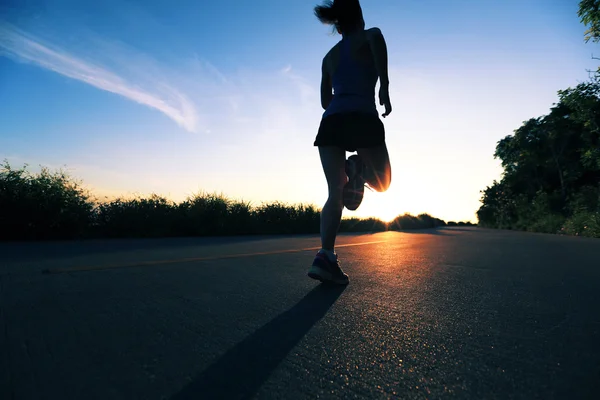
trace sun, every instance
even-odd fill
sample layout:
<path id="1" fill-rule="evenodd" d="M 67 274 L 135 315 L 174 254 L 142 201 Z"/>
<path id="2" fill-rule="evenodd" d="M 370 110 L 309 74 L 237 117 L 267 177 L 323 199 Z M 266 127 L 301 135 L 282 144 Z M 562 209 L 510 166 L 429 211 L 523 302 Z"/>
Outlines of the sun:
<path id="1" fill-rule="evenodd" d="M 377 218 L 385 222 L 391 222 L 399 215 L 404 213 L 402 204 L 400 204 L 400 199 L 387 193 L 374 193 L 366 191 L 362 204 L 357 211 L 351 214 L 349 213 L 344 216 L 349 217 L 367 218 L 372 217 Z"/>

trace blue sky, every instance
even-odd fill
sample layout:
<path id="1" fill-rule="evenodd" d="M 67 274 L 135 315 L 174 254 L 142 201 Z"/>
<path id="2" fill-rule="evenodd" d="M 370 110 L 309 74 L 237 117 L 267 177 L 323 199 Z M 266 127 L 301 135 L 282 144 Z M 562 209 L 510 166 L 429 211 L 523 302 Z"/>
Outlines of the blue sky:
<path id="1" fill-rule="evenodd" d="M 178 200 L 198 191 L 217 192 L 256 203 L 275 200 L 323 204 L 328 195 L 317 152 L 312 145 L 322 112 L 318 92 L 322 56 L 340 39 L 311 14 L 316 1 L 114 1 L 91 2 L 69 1 L 7 0 L 0 9 L 0 159 L 8 159 L 14 167 L 25 163 L 56 168 L 64 166 L 100 197 L 156 193 Z M 367 26 L 380 26 L 388 43 L 393 114 L 384 120 L 393 171 L 392 185 L 386 194 L 368 192 L 360 209 L 346 216 L 378 216 L 387 219 L 404 212 L 427 212 L 447 220 L 473 220 L 479 204 L 480 191 L 501 175 L 500 163 L 492 158 L 497 141 L 520 126 L 521 121 L 547 113 L 560 90 L 584 81 L 597 62 L 590 57 L 597 45 L 583 43 L 584 27 L 576 16 L 578 0 L 452 0 L 362 0 Z"/>

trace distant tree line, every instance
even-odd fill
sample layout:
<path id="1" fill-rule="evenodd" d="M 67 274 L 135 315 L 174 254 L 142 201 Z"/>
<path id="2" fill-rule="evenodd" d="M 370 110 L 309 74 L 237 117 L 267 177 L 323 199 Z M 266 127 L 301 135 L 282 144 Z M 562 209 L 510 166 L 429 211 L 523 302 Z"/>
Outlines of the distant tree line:
<path id="1" fill-rule="evenodd" d="M 177 203 L 156 194 L 144 197 L 139 196 L 98 201 L 81 184 L 63 171 L 52 171 L 43 167 L 39 173 L 32 173 L 25 167 L 14 169 L 5 161 L 0 167 L 0 240 L 37 240 L 87 238 L 204 236 L 272 234 L 319 234 L 320 210 L 313 205 L 272 202 L 254 206 L 248 202 L 232 200 L 223 195 L 199 193 Z M 340 228 L 340 232 L 375 232 L 434 228 L 447 225 L 445 221 L 426 214 L 416 216 L 405 214 L 399 216 L 389 223 L 373 218 L 353 218 L 343 219 Z"/>

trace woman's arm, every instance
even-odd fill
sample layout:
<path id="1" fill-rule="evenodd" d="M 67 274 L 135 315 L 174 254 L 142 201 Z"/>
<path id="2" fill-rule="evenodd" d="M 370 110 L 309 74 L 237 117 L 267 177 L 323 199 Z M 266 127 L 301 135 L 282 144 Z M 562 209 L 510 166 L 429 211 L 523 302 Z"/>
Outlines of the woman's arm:
<path id="1" fill-rule="evenodd" d="M 388 65 L 388 58 L 386 42 L 380 28 L 372 28 L 367 31 L 367 35 L 374 58 L 375 66 L 379 75 L 381 85 L 389 86 Z"/>
<path id="2" fill-rule="evenodd" d="M 387 47 L 382 32 L 377 28 L 371 28 L 367 33 L 375 65 L 379 76 L 380 82 L 379 98 L 380 104 L 385 107 L 385 112 L 381 115 L 386 118 L 392 111 L 392 107 L 390 99 L 389 90 L 388 61 Z"/>
<path id="3" fill-rule="evenodd" d="M 326 65 L 327 55 L 323 60 L 322 67 L 321 92 L 321 104 L 324 110 L 326 110 L 333 98 L 332 84 L 331 79 Z"/>

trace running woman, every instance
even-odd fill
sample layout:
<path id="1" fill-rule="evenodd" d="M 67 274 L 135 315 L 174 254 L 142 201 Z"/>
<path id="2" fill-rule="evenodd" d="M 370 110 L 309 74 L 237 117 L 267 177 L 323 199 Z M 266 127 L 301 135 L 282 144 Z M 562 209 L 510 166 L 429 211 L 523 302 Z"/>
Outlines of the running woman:
<path id="1" fill-rule="evenodd" d="M 387 117 L 392 111 L 390 99 L 386 44 L 381 31 L 376 27 L 365 30 L 365 24 L 359 0 L 332 0 L 314 8 L 315 15 L 322 23 L 333 25 L 342 38 L 325 56 L 322 63 L 321 102 L 324 112 L 314 144 L 318 148 L 322 165 L 328 186 L 328 198 L 322 210 L 320 226 L 322 248 L 317 254 L 307 276 L 321 281 L 344 285 L 349 283 L 348 275 L 343 272 L 334 248 L 344 206 L 350 210 L 356 210 L 362 201 L 365 184 L 379 192 L 387 191 L 391 181 L 391 169 L 383 124 L 379 117 L 375 100 L 375 88 L 378 78 L 380 83 L 379 102 L 386 109 L 382 116 Z M 357 153 L 346 159 L 346 151 Z"/>

